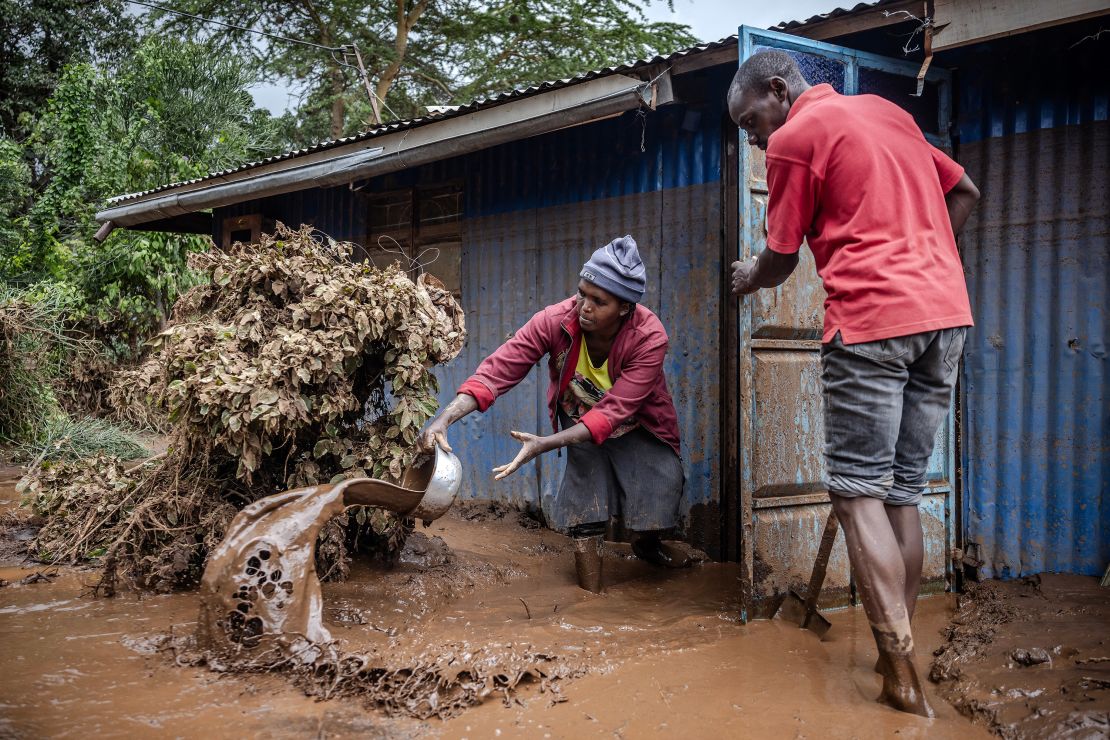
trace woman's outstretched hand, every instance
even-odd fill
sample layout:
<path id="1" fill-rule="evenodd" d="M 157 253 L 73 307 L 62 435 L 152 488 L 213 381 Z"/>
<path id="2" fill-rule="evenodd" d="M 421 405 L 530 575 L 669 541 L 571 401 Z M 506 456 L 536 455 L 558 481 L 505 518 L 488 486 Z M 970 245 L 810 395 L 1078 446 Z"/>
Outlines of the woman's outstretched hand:
<path id="1" fill-rule="evenodd" d="M 548 451 L 547 438 L 528 433 L 516 431 L 511 432 L 512 437 L 523 443 L 520 451 L 510 463 L 492 468 L 495 475 L 495 480 L 501 480 L 509 476 L 522 466 L 544 452 Z"/>

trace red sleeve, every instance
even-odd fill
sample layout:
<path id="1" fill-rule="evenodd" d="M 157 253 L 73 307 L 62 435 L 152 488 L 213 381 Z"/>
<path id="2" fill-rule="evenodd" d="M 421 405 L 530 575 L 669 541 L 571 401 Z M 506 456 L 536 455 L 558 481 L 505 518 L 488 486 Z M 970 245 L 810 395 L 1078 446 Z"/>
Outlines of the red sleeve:
<path id="1" fill-rule="evenodd" d="M 645 400 L 657 385 L 668 346 L 668 341 L 665 334 L 657 335 L 653 334 L 636 343 L 627 362 L 623 365 L 620 375 L 598 403 L 579 420 L 589 429 L 595 444 L 602 444 L 617 426 L 636 415 Z"/>
<path id="2" fill-rule="evenodd" d="M 768 203 L 766 220 L 767 246 L 774 251 L 786 254 L 796 253 L 811 229 L 819 193 L 820 179 L 813 172 L 809 162 L 768 153 L 767 158 Z"/>
<path id="3" fill-rule="evenodd" d="M 537 313 L 519 330 L 480 364 L 475 373 L 460 386 L 457 392 L 471 395 L 477 401 L 480 412 L 487 410 L 497 397 L 509 391 L 525 378 L 531 369 L 550 349 L 553 319 L 549 317 L 545 309 Z"/>
<path id="4" fill-rule="evenodd" d="M 943 192 L 947 194 L 961 179 L 965 171 L 963 167 L 949 157 L 941 150 L 929 144 L 933 161 L 937 171 Z"/>

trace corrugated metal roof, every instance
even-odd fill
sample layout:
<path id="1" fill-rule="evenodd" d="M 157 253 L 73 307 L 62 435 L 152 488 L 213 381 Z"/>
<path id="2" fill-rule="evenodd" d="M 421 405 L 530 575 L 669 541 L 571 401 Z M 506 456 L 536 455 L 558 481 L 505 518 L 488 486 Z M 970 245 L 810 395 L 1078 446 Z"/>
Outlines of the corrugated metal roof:
<path id="1" fill-rule="evenodd" d="M 852 14 L 904 1 L 902 0 L 877 0 L 872 2 L 861 2 L 850 8 L 837 7 L 827 12 L 814 15 L 804 20 L 796 20 L 784 21 L 772 27 L 772 31 L 791 32 L 805 26 Z"/>
<path id="2" fill-rule="evenodd" d="M 326 141 L 304 148 L 287 152 L 225 170 L 212 172 L 202 177 L 176 182 L 139 192 L 116 196 L 108 200 L 108 205 L 115 205 L 179 187 L 227 176 L 231 174 L 333 148 L 419 127 L 426 124 L 464 115 L 505 103 L 610 75 L 635 71 L 657 64 L 671 62 L 681 58 L 735 45 L 738 37 L 733 35 L 717 41 L 704 43 L 679 50 L 667 55 L 660 55 L 585 72 L 570 78 L 544 82 L 539 84 L 498 93 L 488 97 L 481 97 L 454 110 L 386 124 L 355 135 Z"/>

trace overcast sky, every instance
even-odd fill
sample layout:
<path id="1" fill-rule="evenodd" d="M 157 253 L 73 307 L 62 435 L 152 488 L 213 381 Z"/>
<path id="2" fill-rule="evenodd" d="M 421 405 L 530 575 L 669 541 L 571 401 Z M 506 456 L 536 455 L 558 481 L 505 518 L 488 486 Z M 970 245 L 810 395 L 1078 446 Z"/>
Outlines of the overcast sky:
<path id="1" fill-rule="evenodd" d="M 782 21 L 805 19 L 815 14 L 828 11 L 839 5 L 851 7 L 856 0 L 674 0 L 674 13 L 670 11 L 665 0 L 655 0 L 644 9 L 649 20 L 678 22 L 690 26 L 693 34 L 701 41 L 712 41 L 731 35 L 741 23 L 765 29 Z M 295 104 L 283 85 L 264 84 L 251 89 L 257 104 L 268 108 L 275 113 L 280 113 Z"/>

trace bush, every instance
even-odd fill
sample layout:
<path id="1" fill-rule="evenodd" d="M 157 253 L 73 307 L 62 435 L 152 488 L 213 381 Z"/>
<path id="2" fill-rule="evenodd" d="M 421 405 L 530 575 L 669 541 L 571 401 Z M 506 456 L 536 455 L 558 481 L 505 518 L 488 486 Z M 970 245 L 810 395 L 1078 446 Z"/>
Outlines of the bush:
<path id="1" fill-rule="evenodd" d="M 282 490 L 366 476 L 397 480 L 416 457 L 419 430 L 436 409 L 436 380 L 428 368 L 453 359 L 465 342 L 464 314 L 448 290 L 428 275 L 414 282 L 396 266 L 383 270 L 350 262 L 353 246 L 315 237 L 310 226 L 294 232 L 279 224 L 275 237 L 192 256 L 191 264 L 207 281 L 177 300 L 170 326 L 153 341 L 153 355 L 139 368 L 121 375 L 111 393 L 160 408 L 171 423 L 169 452 L 155 464 L 104 479 L 102 459 L 59 476 L 49 469 L 25 482 L 26 491 L 47 521 L 35 544 L 45 559 L 73 561 L 107 551 L 113 564 L 139 585 L 160 590 L 193 585 L 201 574 L 208 550 L 221 540 L 231 515 L 245 504 Z M 402 546 L 406 527 L 399 516 L 382 511 L 357 509 L 342 523 L 323 530 L 317 572 L 343 576 L 351 542 L 386 555 Z"/>

